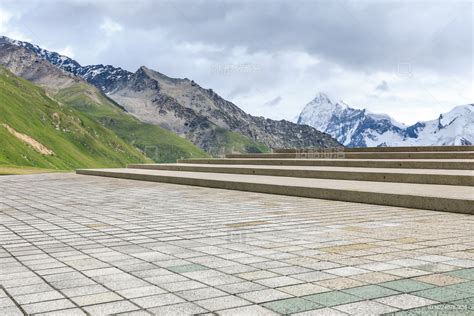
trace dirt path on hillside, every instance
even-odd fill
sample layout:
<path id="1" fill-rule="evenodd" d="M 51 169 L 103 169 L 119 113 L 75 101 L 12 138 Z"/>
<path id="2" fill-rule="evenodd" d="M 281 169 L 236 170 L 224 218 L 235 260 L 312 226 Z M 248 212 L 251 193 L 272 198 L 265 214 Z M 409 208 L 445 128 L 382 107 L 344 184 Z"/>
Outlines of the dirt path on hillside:
<path id="1" fill-rule="evenodd" d="M 40 153 L 44 155 L 54 155 L 54 152 L 42 144 L 31 137 L 25 134 L 20 133 L 18 132 L 7 124 L 4 123 L 0 124 L 4 127 L 13 135 L 18 139 L 25 143 L 29 145 L 35 150 Z"/>

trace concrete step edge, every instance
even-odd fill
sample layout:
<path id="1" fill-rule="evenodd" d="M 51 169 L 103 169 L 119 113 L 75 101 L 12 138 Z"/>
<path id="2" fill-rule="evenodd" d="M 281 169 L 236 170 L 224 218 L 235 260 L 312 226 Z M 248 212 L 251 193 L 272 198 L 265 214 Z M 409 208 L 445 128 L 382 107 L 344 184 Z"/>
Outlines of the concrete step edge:
<path id="1" fill-rule="evenodd" d="M 474 146 L 402 146 L 398 147 L 348 147 L 344 148 L 344 152 L 429 152 L 438 151 L 442 152 L 446 151 L 450 152 L 455 151 L 474 151 Z M 333 148 L 311 148 L 305 149 L 283 148 L 278 148 L 273 150 L 274 153 L 292 153 L 305 151 L 326 150 L 330 150 Z"/>
<path id="2" fill-rule="evenodd" d="M 467 152 L 359 152 L 330 151 L 326 152 L 316 152 L 294 153 L 272 153 L 250 154 L 230 154 L 226 155 L 226 158 L 257 158 L 261 159 L 276 158 L 312 159 L 322 159 L 326 158 L 333 159 L 474 159 L 474 152 L 471 151 Z"/>
<path id="3" fill-rule="evenodd" d="M 188 165 L 184 164 L 180 165 L 176 164 L 132 164 L 127 168 L 141 169 L 197 172 L 237 174 L 290 177 L 330 179 L 363 181 L 407 183 L 430 184 L 457 185 L 462 186 L 474 186 L 474 171 L 472 175 L 452 175 L 447 172 L 438 174 L 423 173 L 422 170 L 417 173 L 389 172 L 380 172 L 348 171 L 347 169 L 341 170 L 315 170 L 295 169 L 263 168 L 256 166 L 250 168 L 236 165 Z"/>
<path id="4" fill-rule="evenodd" d="M 280 165 L 295 166 L 329 166 L 350 167 L 373 168 L 395 168 L 418 169 L 442 169 L 465 170 L 474 170 L 474 160 L 424 160 L 373 160 L 363 159 L 359 160 L 351 159 L 272 159 L 238 158 L 222 158 L 220 159 L 180 159 L 177 163 L 206 164 L 212 165 L 227 164 L 254 165 L 272 165 L 276 166 Z"/>

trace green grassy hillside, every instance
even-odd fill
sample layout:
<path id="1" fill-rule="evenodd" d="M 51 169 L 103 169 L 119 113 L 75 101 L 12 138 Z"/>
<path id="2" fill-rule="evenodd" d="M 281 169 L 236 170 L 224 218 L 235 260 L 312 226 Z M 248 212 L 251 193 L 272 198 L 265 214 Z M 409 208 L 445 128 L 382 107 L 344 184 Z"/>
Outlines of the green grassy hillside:
<path id="1" fill-rule="evenodd" d="M 59 170 L 67 170 L 86 167 L 113 167 L 124 166 L 128 163 L 135 162 L 147 162 L 151 161 L 138 150 L 99 123 L 76 110 L 49 97 L 44 90 L 27 81 L 15 76 L 5 69 L 0 68 L 0 165 L 26 166 Z"/>
<path id="2" fill-rule="evenodd" d="M 211 154 L 216 157 L 234 153 L 263 153 L 270 152 L 269 148 L 263 144 L 255 141 L 241 134 L 220 128 L 218 128 L 214 131 L 215 142 L 218 147 L 211 150 Z"/>
<path id="3" fill-rule="evenodd" d="M 23 166 L 18 166 L 0 165 L 0 176 L 5 175 L 16 175 L 31 174 L 44 173 L 59 172 L 61 171 L 42 168 L 29 167 Z"/>
<path id="4" fill-rule="evenodd" d="M 158 126 L 141 122 L 133 116 L 125 112 L 113 101 L 105 97 L 95 88 L 87 84 L 83 83 L 81 84 L 76 84 L 59 92 L 55 98 L 92 118 L 114 132 L 128 143 L 138 148 L 150 158 L 157 162 L 174 162 L 178 159 L 183 158 L 203 158 L 209 156 L 203 151 L 190 142 L 169 131 Z"/>

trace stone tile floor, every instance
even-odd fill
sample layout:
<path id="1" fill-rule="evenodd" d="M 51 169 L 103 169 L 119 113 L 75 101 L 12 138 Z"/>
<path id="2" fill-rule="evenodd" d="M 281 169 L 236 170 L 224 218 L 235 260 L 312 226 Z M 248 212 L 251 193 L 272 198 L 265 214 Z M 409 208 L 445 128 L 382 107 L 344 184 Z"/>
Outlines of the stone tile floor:
<path id="1" fill-rule="evenodd" d="M 85 315 L 125 314 L 130 315 L 183 315 L 187 314 L 252 315 L 295 314 L 302 315 L 379 315 L 474 315 L 474 216 L 428 211 L 193 187 L 65 174 L 0 177 L 0 315 Z"/>

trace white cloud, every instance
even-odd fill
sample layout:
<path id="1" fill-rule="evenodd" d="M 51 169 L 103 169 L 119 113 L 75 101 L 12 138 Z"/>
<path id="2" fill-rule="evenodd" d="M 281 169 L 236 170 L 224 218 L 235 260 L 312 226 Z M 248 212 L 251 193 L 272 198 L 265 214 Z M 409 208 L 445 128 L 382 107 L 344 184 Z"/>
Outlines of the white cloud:
<path id="1" fill-rule="evenodd" d="M 52 51 L 55 51 L 62 55 L 72 58 L 76 57 L 73 49 L 71 46 L 65 46 L 65 47 L 54 50 Z"/>
<path id="2" fill-rule="evenodd" d="M 11 18 L 12 14 L 7 11 L 0 9 L 0 25 L 3 26 L 8 23 Z"/>
<path id="3" fill-rule="evenodd" d="M 388 91 L 389 89 L 388 83 L 384 80 L 378 85 L 377 85 L 375 89 L 379 91 Z"/>
<path id="4" fill-rule="evenodd" d="M 100 24 L 100 29 L 108 36 L 109 36 L 115 33 L 122 31 L 123 29 L 122 25 L 108 17 L 105 17 L 103 21 L 101 25 Z"/>
<path id="5" fill-rule="evenodd" d="M 14 39 L 26 41 L 31 41 L 31 39 L 27 36 L 22 33 L 17 27 L 13 25 L 12 20 L 16 17 L 11 12 L 4 9 L 0 8 L 0 35 L 3 35 Z"/>

